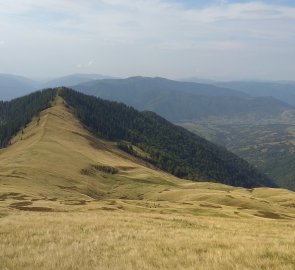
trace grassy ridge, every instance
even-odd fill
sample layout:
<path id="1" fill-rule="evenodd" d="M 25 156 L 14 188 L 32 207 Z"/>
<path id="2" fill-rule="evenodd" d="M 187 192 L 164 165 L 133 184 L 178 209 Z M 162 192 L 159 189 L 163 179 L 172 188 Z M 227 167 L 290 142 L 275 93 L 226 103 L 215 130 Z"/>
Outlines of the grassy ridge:
<path id="1" fill-rule="evenodd" d="M 120 103 L 106 101 L 92 96 L 88 96 L 72 90 L 64 88 L 60 93 L 62 97 L 73 109 L 76 115 L 82 123 L 98 136 L 106 139 L 118 141 L 122 140 L 127 141 L 144 151 L 149 155 L 149 161 L 160 168 L 179 177 L 197 180 L 205 180 L 218 182 L 236 186 L 241 186 L 250 188 L 260 186 L 275 186 L 272 181 L 252 167 L 245 161 L 239 158 L 225 149 L 217 146 L 196 135 L 195 135 L 180 127 L 174 125 L 152 112 L 139 112 L 132 108 Z"/>

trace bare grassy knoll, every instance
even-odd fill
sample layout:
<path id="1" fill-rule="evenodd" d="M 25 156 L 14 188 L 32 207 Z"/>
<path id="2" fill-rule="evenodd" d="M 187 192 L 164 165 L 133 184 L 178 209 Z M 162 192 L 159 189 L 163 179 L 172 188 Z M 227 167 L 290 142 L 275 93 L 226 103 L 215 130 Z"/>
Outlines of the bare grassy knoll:
<path id="1" fill-rule="evenodd" d="M 61 100 L 57 99 L 55 106 L 41 113 L 40 121 L 36 119 L 21 133 L 15 138 L 12 145 L 0 152 L 0 269 L 162 269 L 295 269 L 295 193 L 286 190 L 261 188 L 251 190 L 210 183 L 196 183 L 179 179 L 155 169 L 117 149 L 115 144 L 97 139 L 84 129 Z"/>

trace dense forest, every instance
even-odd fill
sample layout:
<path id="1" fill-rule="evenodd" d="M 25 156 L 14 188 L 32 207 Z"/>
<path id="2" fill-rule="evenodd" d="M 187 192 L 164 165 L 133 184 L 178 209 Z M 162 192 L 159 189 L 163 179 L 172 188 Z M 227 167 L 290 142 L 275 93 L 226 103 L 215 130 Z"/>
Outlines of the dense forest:
<path id="1" fill-rule="evenodd" d="M 34 116 L 35 116 L 41 111 L 49 107 L 51 102 L 56 95 L 56 91 L 51 89 L 45 89 L 47 90 L 39 91 L 34 93 L 20 98 L 14 99 L 10 101 L 0 101 L 0 146 L 1 148 L 5 147 L 9 144 L 10 140 L 14 135 L 28 124 Z"/>
<path id="2" fill-rule="evenodd" d="M 202 180 L 212 181 L 237 186 L 241 186 L 249 188 L 260 186 L 275 186 L 269 178 L 259 172 L 247 162 L 228 151 L 224 148 L 219 147 L 196 135 L 195 135 L 181 127 L 172 124 L 166 120 L 152 112 L 140 112 L 121 103 L 106 101 L 96 97 L 88 96 L 70 89 L 63 88 L 59 93 L 70 107 L 71 107 L 78 118 L 89 130 L 98 136 L 109 140 L 118 141 L 121 148 L 126 151 L 137 156 L 137 152 L 132 148 L 135 146 L 146 153 L 145 159 L 156 166 L 179 177 L 195 180 L 197 181 Z"/>

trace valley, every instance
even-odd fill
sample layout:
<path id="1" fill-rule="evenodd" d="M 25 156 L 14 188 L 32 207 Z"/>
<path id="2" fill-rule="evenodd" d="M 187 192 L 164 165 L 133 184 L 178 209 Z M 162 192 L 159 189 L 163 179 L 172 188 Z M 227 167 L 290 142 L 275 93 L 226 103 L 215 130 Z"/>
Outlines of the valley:
<path id="1" fill-rule="evenodd" d="M 280 123 L 279 121 L 276 123 L 259 123 L 255 124 L 243 123 L 228 123 L 225 121 L 211 121 L 204 122 L 186 123 L 181 123 L 182 126 L 195 133 L 200 135 L 209 140 L 225 147 L 231 151 L 249 162 L 263 172 L 267 174 L 270 178 L 274 179 L 279 186 L 294 190 L 295 188 L 295 175 L 294 171 L 295 161 L 295 148 L 294 141 L 295 127 L 293 123 Z"/>

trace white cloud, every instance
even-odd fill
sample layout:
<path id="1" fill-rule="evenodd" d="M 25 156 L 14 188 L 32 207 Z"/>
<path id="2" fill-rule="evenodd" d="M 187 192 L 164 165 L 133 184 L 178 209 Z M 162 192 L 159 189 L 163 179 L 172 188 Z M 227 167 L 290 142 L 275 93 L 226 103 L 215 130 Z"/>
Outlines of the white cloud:
<path id="1" fill-rule="evenodd" d="M 11 44 L 23 44 L 20 53 L 33 54 L 37 51 L 44 54 L 43 62 L 51 63 L 52 59 L 46 57 L 46 52 L 50 50 L 63 57 L 69 65 L 60 63 L 60 68 L 66 69 L 79 63 L 84 63 L 85 59 L 91 59 L 85 64 L 80 64 L 80 67 L 96 68 L 98 62 L 108 70 L 113 70 L 121 75 L 134 72 L 152 73 L 157 64 L 165 74 L 165 61 L 169 63 L 166 74 L 173 77 L 183 69 L 182 73 L 193 72 L 198 69 L 194 66 L 193 61 L 201 61 L 206 67 L 213 57 L 222 64 L 225 59 L 238 63 L 234 57 L 241 57 L 242 53 L 254 61 L 250 65 L 260 65 L 259 60 L 262 54 L 272 59 L 273 63 L 278 63 L 277 58 L 288 52 L 289 56 L 287 61 L 291 61 L 294 56 L 295 30 L 295 8 L 281 5 L 274 5 L 256 1 L 244 3 L 231 4 L 226 1 L 218 1 L 214 4 L 201 8 L 188 8 L 179 3 L 161 0 L 91 0 L 87 1 L 77 0 L 0 0 L 0 23 L 3 27 L 5 40 L 12 40 Z M 40 10 L 50 14 L 46 24 L 42 23 L 43 17 L 37 17 Z M 118 61 L 132 59 L 129 65 L 119 69 Z M 233 68 L 229 72 L 239 72 L 239 67 Z M 190 68 L 186 59 L 192 62 Z M 56 20 L 56 14 L 61 16 Z M 16 45 L 10 50 L 16 50 Z M 174 65 L 179 67 L 172 70 Z M 140 65 L 139 61 L 145 64 Z M 170 61 L 175 61 L 173 65 Z"/>
<path id="2" fill-rule="evenodd" d="M 262 33 L 275 33 L 277 26 L 274 30 L 271 26 L 279 22 L 284 25 L 290 25 L 295 19 L 295 8 L 290 7 L 267 4 L 260 2 L 250 2 L 246 3 L 230 4 L 223 0 L 221 4 L 212 5 L 204 8 L 186 9 L 179 4 L 171 3 L 167 1 L 155 0 L 103 0 L 99 1 L 63 0 L 44 0 L 40 1 L 34 0 L 22 0 L 2 1 L 0 0 L 1 6 L 0 14 L 22 14 L 28 12 L 44 10 L 54 12 L 58 12 L 64 15 L 64 20 L 55 21 L 54 15 L 52 21 L 48 26 L 57 29 L 62 29 L 75 31 L 81 31 L 89 34 L 98 35 L 102 38 L 123 41 L 127 39 L 144 39 L 160 37 L 165 38 L 169 38 L 169 36 L 180 35 L 175 38 L 181 38 L 188 33 L 195 33 L 195 37 L 202 33 L 204 28 L 211 32 L 211 38 L 220 31 L 230 32 L 242 30 L 247 26 L 250 30 L 254 25 L 256 33 L 260 28 Z M 232 23 L 231 27 L 226 27 L 221 24 Z M 39 25 L 34 21 L 36 28 L 45 26 Z M 243 29 L 241 23 L 245 24 Z M 280 35 L 282 31 L 278 31 Z M 13 20 L 18 19 L 14 17 Z"/>

